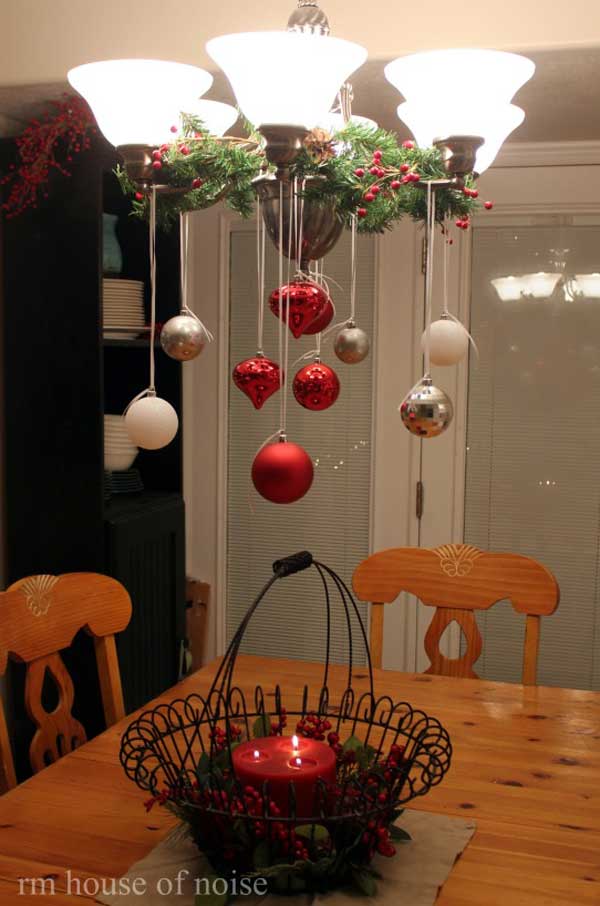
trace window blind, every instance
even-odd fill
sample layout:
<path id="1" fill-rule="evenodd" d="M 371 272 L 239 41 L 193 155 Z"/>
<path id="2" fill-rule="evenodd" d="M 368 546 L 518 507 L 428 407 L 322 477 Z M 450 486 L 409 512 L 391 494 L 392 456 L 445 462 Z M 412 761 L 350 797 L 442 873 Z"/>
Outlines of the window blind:
<path id="1" fill-rule="evenodd" d="M 561 588 L 561 601 L 556 614 L 543 619 L 538 680 L 542 684 L 600 690 L 600 603 L 599 596 L 600 472 L 600 299 L 566 301 L 563 292 L 550 299 L 501 302 L 490 283 L 494 277 L 555 270 L 566 260 L 568 273 L 588 273 L 600 271 L 600 226 L 528 226 L 503 229 L 477 228 L 473 236 L 471 331 L 480 351 L 479 363 L 471 359 L 469 380 L 465 514 L 465 541 L 485 549 L 521 553 L 538 559 L 554 573 Z M 506 601 L 478 615 L 484 638 L 484 651 L 476 669 L 489 679 L 520 681 L 523 647 L 524 621 Z"/>

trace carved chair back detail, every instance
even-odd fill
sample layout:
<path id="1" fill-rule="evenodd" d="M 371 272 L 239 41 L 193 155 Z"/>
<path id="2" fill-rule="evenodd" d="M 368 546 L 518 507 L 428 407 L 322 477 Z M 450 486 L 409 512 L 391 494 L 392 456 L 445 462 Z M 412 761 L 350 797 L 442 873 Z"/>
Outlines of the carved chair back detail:
<path id="1" fill-rule="evenodd" d="M 127 628 L 131 615 L 131 600 L 125 588 L 113 578 L 93 573 L 71 573 L 59 576 L 43 575 L 31 576 L 14 583 L 6 592 L 0 592 L 0 676 L 6 672 L 8 657 L 26 664 L 25 703 L 28 714 L 36 728 L 30 747 L 30 761 L 33 771 L 37 772 L 86 741 L 84 726 L 72 716 L 75 692 L 72 680 L 60 655 L 61 650 L 69 647 L 78 631 L 83 629 L 93 636 L 103 706 L 107 727 L 124 717 L 124 707 L 114 634 Z M 5 714 L 0 700 L 0 788 L 15 786 L 16 779 Z M 46 710 L 43 703 L 43 689 L 47 676 L 53 681 L 58 695 L 57 706 L 51 711 Z"/>
<path id="2" fill-rule="evenodd" d="M 559 601 L 559 589 L 555 578 L 543 565 L 531 558 L 516 554 L 486 552 L 467 544 L 448 544 L 434 549 L 416 548 L 393 548 L 373 554 L 361 563 L 354 572 L 353 586 L 358 598 L 372 603 L 370 645 L 374 666 L 382 666 L 384 604 L 393 602 L 402 591 L 418 597 L 424 605 L 437 607 L 423 642 L 431 664 L 426 672 L 447 676 L 479 678 L 473 667 L 482 653 L 483 641 L 473 611 L 486 610 L 499 601 L 509 599 L 515 611 L 526 615 L 525 639 L 522 680 L 524 684 L 536 684 L 541 616 L 550 615 L 555 611 Z M 445 630 L 454 620 L 458 623 L 464 635 L 465 643 L 463 654 L 455 659 L 446 657 L 440 650 L 440 641 Z"/>

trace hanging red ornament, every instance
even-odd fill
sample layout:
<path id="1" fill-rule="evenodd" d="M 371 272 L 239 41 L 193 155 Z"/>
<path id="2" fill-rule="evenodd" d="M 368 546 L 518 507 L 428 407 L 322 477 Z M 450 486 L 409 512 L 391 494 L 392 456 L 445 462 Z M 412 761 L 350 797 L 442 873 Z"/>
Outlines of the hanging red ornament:
<path id="1" fill-rule="evenodd" d="M 302 498 L 310 489 L 313 479 L 313 465 L 311 459 L 303 448 L 295 443 L 288 442 L 283 435 L 279 441 L 263 447 L 255 457 L 252 467 L 252 479 L 255 487 L 259 494 L 271 502 L 281 504 L 292 503 Z"/>
<path id="2" fill-rule="evenodd" d="M 280 389 L 283 376 L 278 364 L 261 354 L 257 354 L 256 356 L 238 363 L 233 370 L 232 377 L 235 384 L 241 391 L 247 395 L 256 409 L 260 409 L 272 394 Z"/>
<path id="3" fill-rule="evenodd" d="M 310 324 L 304 331 L 302 335 L 314 335 L 319 333 L 326 329 L 332 321 L 335 314 L 335 310 L 332 301 L 329 297 L 322 311 Z"/>
<path id="4" fill-rule="evenodd" d="M 292 333 L 296 339 L 300 337 L 312 323 L 323 311 L 329 298 L 324 289 L 319 285 L 311 281 L 296 280 L 275 290 L 271 293 L 269 304 L 272 312 L 286 323 L 286 320 Z M 289 316 L 286 317 L 288 305 L 289 303 Z M 283 304 L 279 305 L 282 298 Z"/>
<path id="5" fill-rule="evenodd" d="M 317 360 L 298 371 L 293 382 L 293 392 L 297 402 L 305 408 L 314 411 L 321 411 L 327 409 L 335 403 L 339 395 L 340 389 L 339 380 L 334 370 Z"/>

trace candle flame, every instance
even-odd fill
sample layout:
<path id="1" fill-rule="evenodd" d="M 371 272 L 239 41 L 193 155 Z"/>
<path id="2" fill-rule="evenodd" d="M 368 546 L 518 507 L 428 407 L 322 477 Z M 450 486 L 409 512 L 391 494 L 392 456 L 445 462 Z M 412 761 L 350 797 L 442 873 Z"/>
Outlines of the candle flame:
<path id="1" fill-rule="evenodd" d="M 294 751 L 297 752 L 298 750 L 299 744 L 299 740 L 297 735 L 293 735 L 292 739 L 292 743 Z"/>
<path id="2" fill-rule="evenodd" d="M 254 758 L 258 760 L 260 758 L 260 754 L 259 750 L 254 750 Z"/>

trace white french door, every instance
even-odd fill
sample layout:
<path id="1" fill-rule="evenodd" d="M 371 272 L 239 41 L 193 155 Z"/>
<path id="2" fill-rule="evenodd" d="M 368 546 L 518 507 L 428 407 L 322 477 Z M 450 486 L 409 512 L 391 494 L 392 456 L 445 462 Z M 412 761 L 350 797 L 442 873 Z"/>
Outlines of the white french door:
<path id="1" fill-rule="evenodd" d="M 420 527 L 420 544 L 428 547 L 451 541 L 464 541 L 485 549 L 517 552 L 536 557 L 554 572 L 562 589 L 558 612 L 543 622 L 538 680 L 544 684 L 600 689 L 600 419 L 600 298 L 579 298 L 571 290 L 570 275 L 600 273 L 600 165 L 494 169 L 481 180 L 481 194 L 500 200 L 492 214 L 477 216 L 472 233 L 462 244 L 452 273 L 454 310 L 469 327 L 481 353 L 456 369 L 435 369 L 433 379 L 452 395 L 457 410 L 452 428 L 438 440 L 421 442 L 421 471 L 424 488 L 424 507 Z M 519 681 L 524 627 L 507 601 L 479 616 L 485 645 L 477 670 L 489 679 Z M 502 302 L 490 281 L 496 277 L 562 270 L 565 276 L 551 297 Z M 417 607 L 416 634 L 420 644 L 431 616 L 431 608 Z M 459 646 L 457 633 L 446 641 L 455 653 Z"/>
<path id="2" fill-rule="evenodd" d="M 587 467 L 599 459 L 591 433 L 563 430 L 559 409 L 550 398 L 528 399 L 528 413 L 559 419 L 555 431 L 527 447 L 527 415 L 516 406 L 509 426 L 494 423 L 493 449 L 499 443 L 499 430 L 504 431 L 503 457 L 509 462 L 513 450 L 525 451 L 532 462 L 555 446 L 566 469 L 581 477 L 576 495 L 573 484 L 564 485 L 566 496 L 549 498 L 556 510 L 536 509 L 529 500 L 522 505 L 503 490 L 501 474 L 473 456 L 467 469 L 467 438 L 484 437 L 484 412 L 493 386 L 501 387 L 508 401 L 516 391 L 502 379 L 514 367 L 489 348 L 489 338 L 500 337 L 500 325 L 491 325 L 480 294 L 491 277 L 522 265 L 529 272 L 549 268 L 509 257 L 510 246 L 534 256 L 542 247 L 573 248 L 573 264 L 585 271 L 600 270 L 591 253 L 583 261 L 581 237 L 564 230 L 596 229 L 600 224 L 600 165 L 580 166 L 542 166 L 493 169 L 480 180 L 481 195 L 496 200 L 495 209 L 476 218 L 473 232 L 459 234 L 450 256 L 450 309 L 472 327 L 481 352 L 481 362 L 435 372 L 434 377 L 455 402 L 455 420 L 450 430 L 436 440 L 418 441 L 405 430 L 397 413 L 398 404 L 423 371 L 420 341 L 423 325 L 422 231 L 409 222 L 375 240 L 370 270 L 373 342 L 371 399 L 356 397 L 363 426 L 367 407 L 371 426 L 368 549 L 407 545 L 431 546 L 464 540 L 492 549 L 512 549 L 536 556 L 557 573 L 564 597 L 552 631 L 577 645 L 580 635 L 598 638 L 593 576 L 599 529 L 592 519 L 592 499 L 600 482 Z M 232 318 L 232 231 L 240 238 L 236 255 L 240 255 L 246 225 L 216 208 L 193 215 L 190 282 L 196 310 L 217 337 L 197 361 L 184 366 L 184 445 L 188 572 L 209 582 L 213 588 L 207 656 L 222 652 L 227 636 L 231 506 L 229 491 L 231 469 L 230 370 Z M 395 669 L 422 670 L 427 666 L 422 643 L 432 611 L 407 596 L 385 609 L 384 666 Z M 498 675 L 498 660 L 507 679 L 515 675 L 518 641 L 495 624 L 487 628 L 499 641 L 498 651 L 483 670 Z M 585 686 L 586 678 L 566 669 L 560 673 L 545 666 L 544 657 L 557 661 L 557 650 L 544 629 L 542 662 L 540 680 Z M 521 325 L 509 319 L 509 327 L 531 345 L 546 336 L 542 327 L 550 323 L 553 302 L 538 322 Z M 551 519 L 566 526 L 564 533 L 539 535 L 539 546 L 527 544 L 528 538 Z M 590 322 L 575 321 L 569 329 L 596 336 L 595 313 L 600 303 L 589 303 Z M 600 658 L 589 653 L 585 669 L 591 682 L 597 682 Z M 449 653 L 458 651 L 459 638 L 451 626 L 444 643 Z M 565 365 L 555 346 L 549 372 L 560 374 Z M 594 395 L 585 398 L 588 421 L 595 421 Z M 436 270 L 436 315 L 441 307 L 440 266 Z M 318 515 L 322 501 L 314 494 L 305 501 Z M 493 509 L 484 512 L 481 503 L 492 487 Z M 423 512 L 417 513 L 417 482 L 423 486 Z M 558 481 L 543 467 L 537 480 Z M 518 521 L 526 533 L 510 534 L 510 526 Z M 563 561 L 556 557 L 557 537 L 565 551 Z M 577 595 L 575 577 L 586 575 Z M 562 329 L 554 317 L 554 342 Z M 361 519 L 365 520 L 365 502 L 361 496 Z M 571 384 L 575 374 L 565 372 L 565 380 Z M 536 148 L 534 163 L 543 159 Z M 585 550 L 585 564 L 576 557 Z M 568 507 L 569 494 L 577 502 Z"/>

